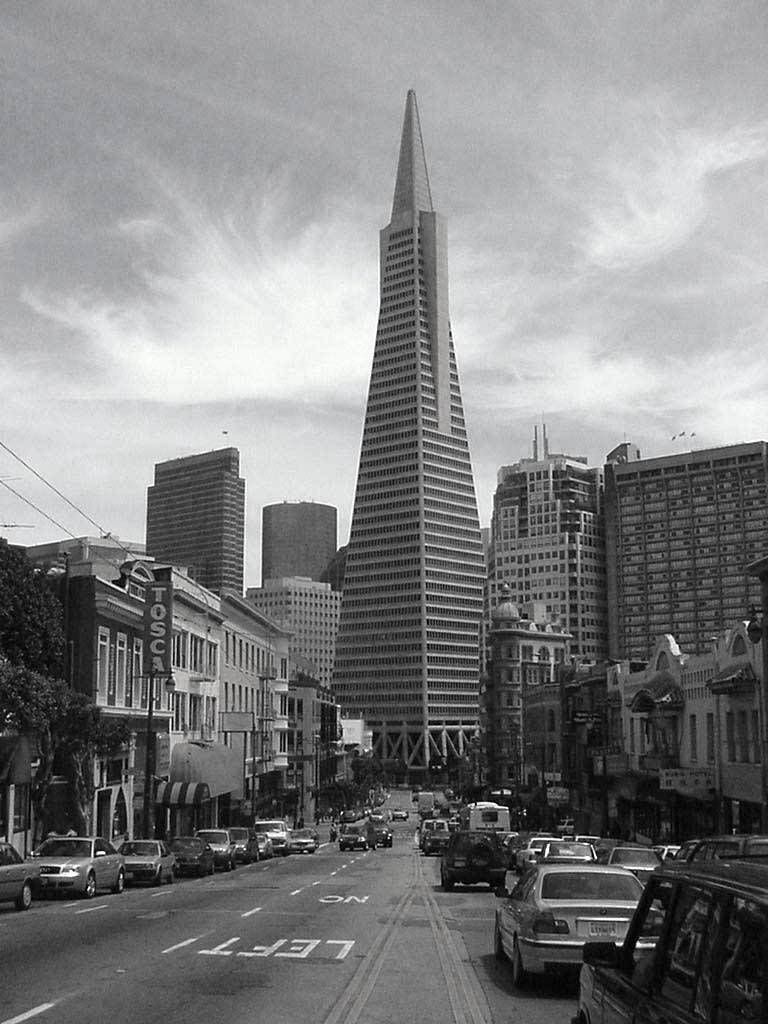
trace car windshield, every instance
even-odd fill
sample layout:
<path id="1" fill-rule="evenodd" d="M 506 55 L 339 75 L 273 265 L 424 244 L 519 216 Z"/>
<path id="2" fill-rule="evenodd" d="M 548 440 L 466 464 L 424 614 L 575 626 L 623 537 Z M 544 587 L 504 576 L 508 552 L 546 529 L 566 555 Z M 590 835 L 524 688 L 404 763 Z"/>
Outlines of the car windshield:
<path id="1" fill-rule="evenodd" d="M 229 830 L 231 838 L 236 841 L 247 841 L 249 837 L 248 829 L 242 828 L 233 828 Z"/>
<path id="2" fill-rule="evenodd" d="M 171 845 L 172 849 L 181 851 L 198 852 L 202 849 L 204 843 L 200 839 L 183 837 L 172 840 Z"/>
<path id="3" fill-rule="evenodd" d="M 124 856 L 155 856 L 159 854 L 158 844 L 150 841 L 129 841 L 122 844 L 120 851 Z"/>
<path id="4" fill-rule="evenodd" d="M 548 855 L 566 858 L 572 857 L 573 858 L 592 859 L 592 850 L 589 845 L 582 843 L 557 843 L 555 844 L 548 844 L 547 849 Z"/>
<path id="5" fill-rule="evenodd" d="M 202 831 L 198 832 L 198 837 L 209 843 L 226 844 L 229 842 L 228 834 L 223 831 L 208 830 Z"/>
<path id="6" fill-rule="evenodd" d="M 256 832 L 265 833 L 275 831 L 282 831 L 285 827 L 283 821 L 262 821 L 260 822 L 255 822 L 253 827 Z"/>
<path id="7" fill-rule="evenodd" d="M 599 901 L 606 900 L 637 901 L 643 888 L 633 874 L 615 873 L 596 871 L 546 873 L 542 879 L 541 886 L 541 895 L 543 899 L 554 900 L 576 900 Z"/>
<path id="8" fill-rule="evenodd" d="M 651 849 L 646 849 L 616 848 L 613 852 L 611 858 L 612 863 L 619 864 L 631 864 L 637 866 L 646 865 L 652 867 L 659 865 L 659 856 Z"/>
<path id="9" fill-rule="evenodd" d="M 92 856 L 92 845 L 89 840 L 64 838 L 53 838 L 45 841 L 40 848 L 39 852 L 41 856 L 51 857 L 86 858 Z"/>
<path id="10" fill-rule="evenodd" d="M 313 834 L 311 830 L 307 828 L 302 829 L 292 830 L 291 834 L 292 838 L 307 839 L 313 838 Z"/>
<path id="11" fill-rule="evenodd" d="M 348 826 L 345 831 L 345 835 L 358 835 L 362 834 L 362 829 L 357 826 Z"/>

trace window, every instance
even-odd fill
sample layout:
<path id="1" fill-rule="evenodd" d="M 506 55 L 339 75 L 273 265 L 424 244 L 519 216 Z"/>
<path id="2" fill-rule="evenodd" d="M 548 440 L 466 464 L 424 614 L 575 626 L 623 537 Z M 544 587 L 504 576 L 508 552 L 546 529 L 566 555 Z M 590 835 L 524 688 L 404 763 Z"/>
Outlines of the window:
<path id="1" fill-rule="evenodd" d="M 737 897 L 731 903 L 725 926 L 725 938 L 719 1004 L 719 1020 L 764 1021 L 765 1008 L 768 995 L 768 979 L 764 952 L 768 945 L 768 919 L 765 908 L 752 901 Z"/>
<path id="2" fill-rule="evenodd" d="M 736 759 L 735 726 L 734 714 L 729 710 L 726 714 L 726 734 L 727 760 L 733 763 Z"/>
<path id="3" fill-rule="evenodd" d="M 126 707 L 132 707 L 134 703 L 135 697 L 138 692 L 138 686 L 142 673 L 143 651 L 142 639 L 134 638 L 132 648 L 132 657 L 130 671 L 129 675 L 126 681 L 125 704 Z"/>
<path id="4" fill-rule="evenodd" d="M 739 761 L 744 762 L 748 762 L 750 758 L 747 711 L 743 709 L 738 712 L 737 720 L 738 724 L 738 751 Z"/>
<path id="5" fill-rule="evenodd" d="M 198 731 L 201 727 L 201 709 L 202 699 L 200 695 L 189 694 L 189 727 L 190 731 Z"/>
<path id="6" fill-rule="evenodd" d="M 178 691 L 173 694 L 173 702 L 174 722 L 173 727 L 175 731 L 180 732 L 186 731 L 186 704 L 187 694 Z"/>
<path id="7" fill-rule="evenodd" d="M 16 784 L 15 788 L 14 797 L 13 832 L 25 832 L 30 826 L 30 788 L 29 784 Z"/>
<path id="8" fill-rule="evenodd" d="M 697 751 L 697 726 L 696 715 L 690 715 L 689 718 L 690 754 L 690 759 L 693 763 L 698 760 Z"/>
<path id="9" fill-rule="evenodd" d="M 98 698 L 101 703 L 106 703 L 107 697 L 108 672 L 109 664 L 109 630 L 103 627 L 99 627 L 98 631 L 97 652 L 97 690 Z"/>
<path id="10" fill-rule="evenodd" d="M 707 754 L 707 763 L 714 763 L 715 757 L 715 741 L 714 718 L 714 714 L 710 712 L 706 717 L 706 732 Z"/>
<path id="11" fill-rule="evenodd" d="M 711 894 L 692 886 L 679 894 L 675 907 L 661 958 L 660 995 L 689 1013 L 695 1004 L 698 1016 L 709 1019 L 709 1011 L 701 1013 L 711 1001 L 707 990 L 712 971 L 703 971 L 700 978 L 699 973 L 703 958 L 709 964 L 716 930 L 712 923 L 713 905 Z"/>
<path id="12" fill-rule="evenodd" d="M 124 706 L 128 665 L 127 664 L 127 652 L 128 646 L 127 635 L 122 633 L 117 633 L 116 661 L 116 697 L 118 705 Z"/>

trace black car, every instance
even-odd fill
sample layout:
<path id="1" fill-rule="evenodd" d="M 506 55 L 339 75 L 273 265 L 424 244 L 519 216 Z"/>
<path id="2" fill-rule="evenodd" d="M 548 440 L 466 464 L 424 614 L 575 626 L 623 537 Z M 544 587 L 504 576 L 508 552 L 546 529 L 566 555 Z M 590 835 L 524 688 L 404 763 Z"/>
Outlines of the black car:
<path id="1" fill-rule="evenodd" d="M 339 847 L 340 851 L 361 850 L 367 850 L 369 846 L 366 828 L 360 825 L 347 825 L 339 837 Z"/>
<path id="2" fill-rule="evenodd" d="M 493 890 L 504 884 L 507 868 L 507 856 L 502 842 L 498 834 L 491 832 L 458 831 L 450 835 L 447 847 L 442 855 L 440 873 L 442 887 L 446 891 L 451 891 L 456 883 L 473 885 L 487 883 Z"/>
<path id="3" fill-rule="evenodd" d="M 691 1024 L 696 1021 L 717 1024 L 763 1024 L 768 1018 L 768 864 L 746 860 L 713 860 L 701 863 L 670 859 L 657 868 L 648 881 L 623 943 L 587 941 L 583 950 L 578 1013 L 571 1024 L 614 1024 L 631 1021 L 635 1024 Z"/>
<path id="4" fill-rule="evenodd" d="M 176 859 L 176 872 L 178 876 L 189 875 L 213 875 L 215 868 L 214 853 L 210 846 L 198 837 L 182 836 L 171 840 L 168 844 Z"/>
<path id="5" fill-rule="evenodd" d="M 391 848 L 393 844 L 393 834 L 387 824 L 385 819 L 380 815 L 371 815 L 369 820 L 374 827 L 376 843 L 377 847 Z"/>

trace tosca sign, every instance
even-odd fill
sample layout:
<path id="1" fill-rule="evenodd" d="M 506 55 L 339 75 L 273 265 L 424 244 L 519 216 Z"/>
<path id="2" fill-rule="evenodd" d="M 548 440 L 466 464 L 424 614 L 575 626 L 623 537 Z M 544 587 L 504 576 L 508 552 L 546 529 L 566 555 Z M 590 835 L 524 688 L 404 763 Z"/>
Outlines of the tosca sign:
<path id="1" fill-rule="evenodd" d="M 173 586 L 170 581 L 159 581 L 147 585 L 144 622 L 145 648 L 148 652 L 149 660 L 148 671 L 155 677 L 171 677 Z"/>

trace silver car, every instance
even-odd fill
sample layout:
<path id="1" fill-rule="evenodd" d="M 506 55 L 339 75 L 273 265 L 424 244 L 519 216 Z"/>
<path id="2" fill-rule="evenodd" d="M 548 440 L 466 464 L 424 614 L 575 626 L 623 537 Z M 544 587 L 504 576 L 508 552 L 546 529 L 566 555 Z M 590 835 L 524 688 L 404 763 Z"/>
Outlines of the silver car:
<path id="1" fill-rule="evenodd" d="M 162 885 L 165 881 L 172 885 L 176 871 L 176 857 L 164 842 L 156 840 L 130 840 L 123 843 L 119 851 L 123 857 L 127 882 L 146 882 L 156 885 Z"/>
<path id="2" fill-rule="evenodd" d="M 68 837 L 47 838 L 34 855 L 40 862 L 39 879 L 40 890 L 43 895 L 54 893 L 76 893 L 91 899 L 99 889 L 108 889 L 115 893 L 122 893 L 125 882 L 125 872 L 124 859 L 107 840 L 100 837 Z"/>

